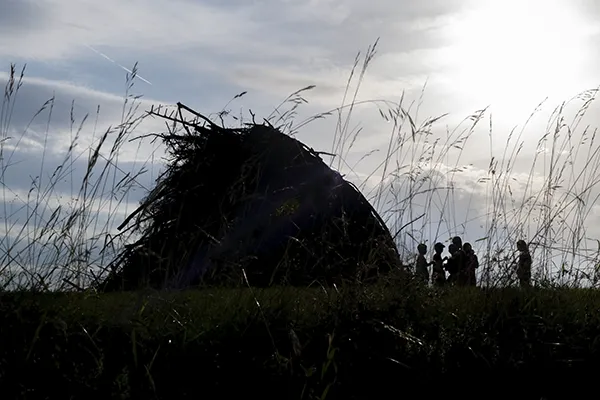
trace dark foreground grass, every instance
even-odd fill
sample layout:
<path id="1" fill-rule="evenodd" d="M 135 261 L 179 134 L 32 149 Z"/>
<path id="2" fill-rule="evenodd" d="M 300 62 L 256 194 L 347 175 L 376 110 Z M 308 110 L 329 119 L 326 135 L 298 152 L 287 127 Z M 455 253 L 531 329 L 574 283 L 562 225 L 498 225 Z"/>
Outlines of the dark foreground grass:
<path id="1" fill-rule="evenodd" d="M 223 398 L 240 395 L 232 398 L 329 399 L 433 398 L 443 395 L 464 398 L 571 398 L 578 393 L 593 391 L 594 379 L 600 370 L 600 291 L 580 289 L 522 291 L 514 289 L 433 291 L 374 286 L 327 293 L 322 289 L 276 288 L 258 291 L 242 289 L 191 291 L 179 293 L 124 293 L 105 295 L 65 293 L 8 293 L 0 295 L 0 392 L 3 398 L 129 398 L 142 399 Z"/>

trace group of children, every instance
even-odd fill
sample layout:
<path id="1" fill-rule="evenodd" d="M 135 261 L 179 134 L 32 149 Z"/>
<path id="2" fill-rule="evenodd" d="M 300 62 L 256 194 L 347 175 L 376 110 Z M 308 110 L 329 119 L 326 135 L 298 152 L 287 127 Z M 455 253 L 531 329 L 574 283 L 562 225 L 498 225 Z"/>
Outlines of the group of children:
<path id="1" fill-rule="evenodd" d="M 462 243 L 462 239 L 456 235 L 448 247 L 449 256 L 442 257 L 442 253 L 445 247 L 445 244 L 439 242 L 434 245 L 435 252 L 431 262 L 427 262 L 425 256 L 427 252 L 427 246 L 424 244 L 419 244 L 417 248 L 418 252 L 415 268 L 415 274 L 418 280 L 426 284 L 430 282 L 429 266 L 432 266 L 431 281 L 434 286 L 442 286 L 447 284 L 459 286 L 476 286 L 476 271 L 479 266 L 479 262 L 477 256 L 474 252 L 470 243 Z M 522 287 L 527 287 L 530 285 L 532 260 L 527 245 L 522 239 L 517 242 L 517 248 L 520 252 L 517 264 L 517 276 Z"/>

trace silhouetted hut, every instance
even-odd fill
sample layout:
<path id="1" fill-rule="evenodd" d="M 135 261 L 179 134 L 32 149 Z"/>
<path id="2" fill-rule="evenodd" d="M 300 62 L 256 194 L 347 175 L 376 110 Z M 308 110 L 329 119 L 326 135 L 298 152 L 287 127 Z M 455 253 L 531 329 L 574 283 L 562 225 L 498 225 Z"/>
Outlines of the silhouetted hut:
<path id="1" fill-rule="evenodd" d="M 255 286 L 266 286 L 278 284 L 308 285 L 317 281 L 323 284 L 344 281 L 372 281 L 381 274 L 400 265 L 398 253 L 390 232 L 381 218 L 356 187 L 326 165 L 317 152 L 268 124 L 251 124 L 239 129 L 222 128 L 195 114 L 205 120 L 203 124 L 167 117 L 186 128 L 176 134 L 174 129 L 160 136 L 167 147 L 169 156 L 166 170 L 158 179 L 155 187 L 123 224 L 140 233 L 140 239 L 125 248 L 110 266 L 112 271 L 102 285 L 104 291 L 131 290 L 143 287 L 180 289 L 200 285 L 228 285 L 246 283 Z"/>

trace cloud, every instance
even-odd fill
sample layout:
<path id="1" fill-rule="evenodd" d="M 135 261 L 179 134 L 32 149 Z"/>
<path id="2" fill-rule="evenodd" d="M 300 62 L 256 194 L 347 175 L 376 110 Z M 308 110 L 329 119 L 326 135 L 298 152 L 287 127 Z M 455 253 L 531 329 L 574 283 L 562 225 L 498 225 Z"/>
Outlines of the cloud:
<path id="1" fill-rule="evenodd" d="M 75 119 L 80 118 L 87 114 L 92 118 L 100 108 L 100 112 L 98 116 L 100 126 L 113 123 L 120 118 L 125 98 L 123 95 L 118 95 L 75 84 L 71 82 L 58 80 L 53 80 L 27 75 L 27 71 L 22 84 L 18 91 L 10 118 L 12 125 L 19 128 L 28 126 L 40 128 L 46 126 L 49 109 L 47 106 L 44 113 L 40 113 L 41 117 L 36 115 L 49 100 L 53 99 L 51 124 L 60 129 L 69 128 L 72 112 L 73 110 Z M 0 85 L 5 86 L 9 78 L 8 73 L 0 70 Z M 160 102 L 150 99 L 142 99 L 141 106 L 146 107 Z"/>
<path id="2" fill-rule="evenodd" d="M 6 41 L 0 49 L 0 53 L 17 57 L 53 60 L 77 55 L 85 51 L 83 45 L 110 45 L 124 49 L 136 45 L 140 50 L 166 51 L 178 47 L 178 37 L 186 49 L 189 45 L 226 46 L 234 44 L 233 38 L 254 28 L 254 23 L 244 20 L 242 12 L 214 7 L 195 2 L 183 1 L 167 2 L 159 1 L 149 2 L 135 1 L 124 3 L 113 1 L 100 3 L 88 0 L 75 3 L 57 0 L 27 2 L 29 10 L 27 20 L 32 22 L 27 29 L 13 36 L 14 47 L 9 48 Z M 9 14 L 13 17 L 18 17 L 21 13 Z M 27 7 L 21 4 L 18 9 Z M 11 6 L 9 10 L 16 9 Z"/>
<path id="3" fill-rule="evenodd" d="M 407 67 L 420 68 L 423 48 L 437 48 L 437 39 L 425 22 L 456 11 L 457 2 L 435 2 L 436 6 L 414 6 L 410 1 L 399 4 L 381 1 L 365 7 L 361 2 L 351 1 L 341 5 L 327 1 L 296 2 L 267 1 L 224 5 L 220 3 L 183 1 L 169 2 L 158 0 L 147 2 L 103 2 L 101 6 L 96 2 L 86 0 L 77 3 L 56 1 L 29 2 L 17 7 L 10 1 L 8 9 L 28 7 L 27 17 L 30 28 L 20 34 L 15 31 L 9 39 L 0 40 L 0 56 L 65 64 L 70 64 L 78 60 L 94 60 L 108 64 L 86 46 L 93 46 L 127 66 L 138 60 L 143 63 L 152 54 L 152 64 L 165 64 L 173 73 L 177 70 L 199 73 L 221 74 L 223 80 L 236 79 L 242 66 L 247 66 L 246 76 L 253 76 L 261 87 L 265 87 L 259 74 L 261 67 L 268 73 L 276 69 L 292 78 L 302 70 L 305 77 L 314 77 L 321 82 L 343 69 L 344 74 L 338 74 L 336 86 L 343 85 L 348 67 L 357 51 L 363 49 L 379 36 L 393 38 L 401 34 L 402 40 L 392 42 L 383 40 L 380 46 L 386 63 L 389 52 L 393 58 L 403 58 L 402 65 L 390 63 L 390 68 Z M 9 12 L 13 21 L 24 13 Z M 404 24 L 418 16 L 420 23 Z M 285 69 L 297 67 L 295 73 Z M 427 71 L 420 71 L 419 78 Z"/>
<path id="4" fill-rule="evenodd" d="M 3 115 L 2 134 L 4 138 L 3 183 L 12 188 L 18 187 L 28 189 L 33 179 L 40 176 L 46 182 L 59 166 L 66 162 L 66 166 L 60 173 L 71 181 L 79 182 L 83 179 L 92 150 L 97 147 L 101 136 L 106 132 L 110 131 L 100 153 L 99 165 L 111 158 L 110 151 L 112 145 L 122 130 L 119 126 L 124 108 L 124 97 L 58 81 L 51 81 L 39 78 L 27 78 L 14 96 L 14 106 L 9 113 Z M 132 172 L 129 168 L 138 167 L 152 158 L 159 159 L 162 154 L 160 146 L 153 145 L 146 141 L 130 143 L 126 140 L 138 134 L 164 128 L 163 121 L 148 119 L 142 121 L 135 132 L 127 132 L 119 157 L 120 174 Z M 138 116 L 155 102 L 150 100 L 139 101 Z M 7 74 L 0 74 L 0 84 L 6 84 Z M 63 181 L 58 181 L 56 189 L 60 191 L 64 188 Z M 75 140 L 75 146 L 69 156 L 68 149 Z M 125 105 L 126 112 L 130 105 Z"/>
<path id="5" fill-rule="evenodd" d="M 35 2 L 12 0 L 2 0 L 0 3 L 0 7 L 3 11 L 0 17 L 0 32 L 4 35 L 10 34 L 11 36 L 25 33 L 30 29 L 35 29 L 37 25 L 39 13 L 40 12 L 39 5 Z"/>

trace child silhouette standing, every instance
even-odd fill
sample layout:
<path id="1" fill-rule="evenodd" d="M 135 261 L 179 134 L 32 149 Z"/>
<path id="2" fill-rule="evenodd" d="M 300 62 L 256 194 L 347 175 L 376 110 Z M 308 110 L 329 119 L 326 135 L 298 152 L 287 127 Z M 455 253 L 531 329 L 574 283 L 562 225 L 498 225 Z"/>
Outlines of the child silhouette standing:
<path id="1" fill-rule="evenodd" d="M 520 286 L 524 288 L 530 287 L 531 273 L 532 259 L 528 247 L 527 243 L 523 240 L 519 240 L 517 243 L 517 248 L 519 252 L 517 268 L 516 272 L 518 277 Z"/>
<path id="2" fill-rule="evenodd" d="M 429 279 L 429 275 L 428 266 L 431 264 L 426 261 L 425 255 L 427 252 L 427 246 L 422 243 L 417 246 L 418 255 L 416 262 L 415 273 L 418 280 L 426 284 L 428 283 Z"/>
<path id="3" fill-rule="evenodd" d="M 476 269 L 478 268 L 479 264 L 477 256 L 474 252 L 470 243 L 466 242 L 463 246 L 463 250 L 466 258 L 465 263 L 465 270 L 467 282 L 466 283 L 467 286 L 476 286 Z"/>
<path id="4" fill-rule="evenodd" d="M 432 269 L 432 281 L 433 285 L 438 286 L 443 286 L 446 282 L 446 276 L 443 265 L 443 261 L 448 258 L 446 257 L 442 258 L 442 253 L 445 247 L 445 245 L 439 242 L 434 245 L 435 252 L 432 259 L 433 268 Z"/>

